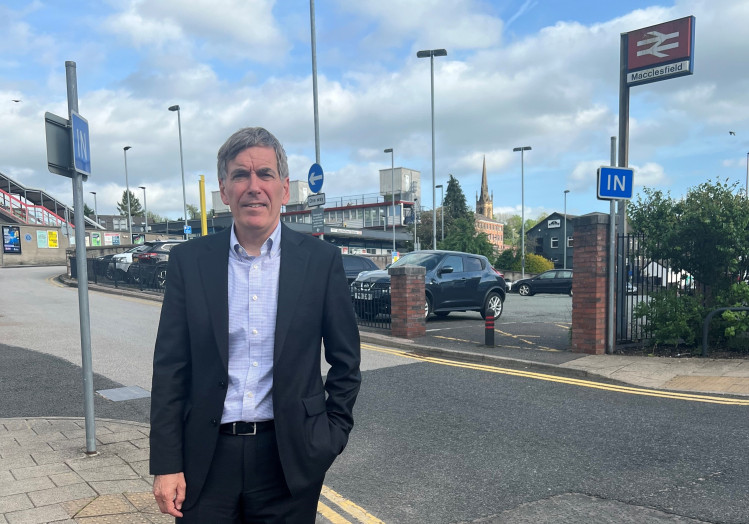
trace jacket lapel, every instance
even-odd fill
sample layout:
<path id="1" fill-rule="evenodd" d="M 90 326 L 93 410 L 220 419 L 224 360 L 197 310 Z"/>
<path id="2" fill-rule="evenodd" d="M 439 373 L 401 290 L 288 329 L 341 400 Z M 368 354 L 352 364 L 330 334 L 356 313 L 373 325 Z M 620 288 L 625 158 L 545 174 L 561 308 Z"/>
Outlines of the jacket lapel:
<path id="1" fill-rule="evenodd" d="M 207 238 L 205 251 L 198 256 L 198 265 L 206 299 L 206 304 L 212 325 L 217 347 L 225 369 L 228 369 L 228 272 L 229 242 L 231 229 L 226 229 Z"/>
<path id="2" fill-rule="evenodd" d="M 296 305 L 300 290 L 303 289 L 307 272 L 307 267 L 309 255 L 300 245 L 305 236 L 292 230 L 282 223 L 281 246 L 281 252 L 275 337 L 274 362 L 277 362 L 284 347 L 286 335 L 297 310 Z"/>

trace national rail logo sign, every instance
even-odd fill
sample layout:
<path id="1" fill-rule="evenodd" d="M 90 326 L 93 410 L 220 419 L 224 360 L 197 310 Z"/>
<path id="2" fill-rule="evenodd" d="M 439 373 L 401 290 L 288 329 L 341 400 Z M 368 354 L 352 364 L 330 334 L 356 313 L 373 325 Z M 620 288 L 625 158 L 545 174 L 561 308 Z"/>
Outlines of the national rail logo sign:
<path id="1" fill-rule="evenodd" d="M 695 18 L 692 16 L 640 29 L 627 33 L 627 62 L 625 68 L 627 76 L 626 81 L 629 86 L 647 83 L 692 74 L 693 70 L 693 59 Z"/>

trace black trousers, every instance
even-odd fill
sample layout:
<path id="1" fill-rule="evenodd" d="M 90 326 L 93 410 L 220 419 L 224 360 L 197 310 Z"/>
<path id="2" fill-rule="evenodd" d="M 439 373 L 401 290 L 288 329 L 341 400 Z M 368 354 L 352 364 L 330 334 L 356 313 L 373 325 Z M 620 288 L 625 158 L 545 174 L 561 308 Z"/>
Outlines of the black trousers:
<path id="1" fill-rule="evenodd" d="M 284 480 L 274 430 L 268 430 L 249 437 L 220 434 L 212 464 L 204 487 L 196 503 L 188 510 L 183 512 L 184 517 L 175 519 L 177 523 L 186 524 L 313 524 L 316 518 L 318 501 L 322 487 L 322 481 L 303 494 L 292 496 Z"/>

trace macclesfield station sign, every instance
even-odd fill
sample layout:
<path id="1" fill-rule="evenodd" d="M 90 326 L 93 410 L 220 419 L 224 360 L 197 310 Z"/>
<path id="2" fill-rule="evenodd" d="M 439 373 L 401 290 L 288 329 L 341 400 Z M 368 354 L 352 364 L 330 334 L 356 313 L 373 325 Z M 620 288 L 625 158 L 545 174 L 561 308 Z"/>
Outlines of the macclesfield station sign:
<path id="1" fill-rule="evenodd" d="M 683 18 L 640 29 L 627 33 L 626 74 L 626 82 L 628 86 L 642 84 L 692 74 L 694 63 L 694 36 L 695 20 L 694 16 Z"/>

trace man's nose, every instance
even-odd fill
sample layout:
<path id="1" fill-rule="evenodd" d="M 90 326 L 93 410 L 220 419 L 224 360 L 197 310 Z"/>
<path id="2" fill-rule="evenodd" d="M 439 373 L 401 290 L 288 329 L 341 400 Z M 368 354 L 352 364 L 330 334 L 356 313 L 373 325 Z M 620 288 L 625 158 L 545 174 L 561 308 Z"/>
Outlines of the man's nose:
<path id="1" fill-rule="evenodd" d="M 260 180 L 256 173 L 252 172 L 249 176 L 246 190 L 250 193 L 255 193 L 259 192 L 259 185 Z"/>

